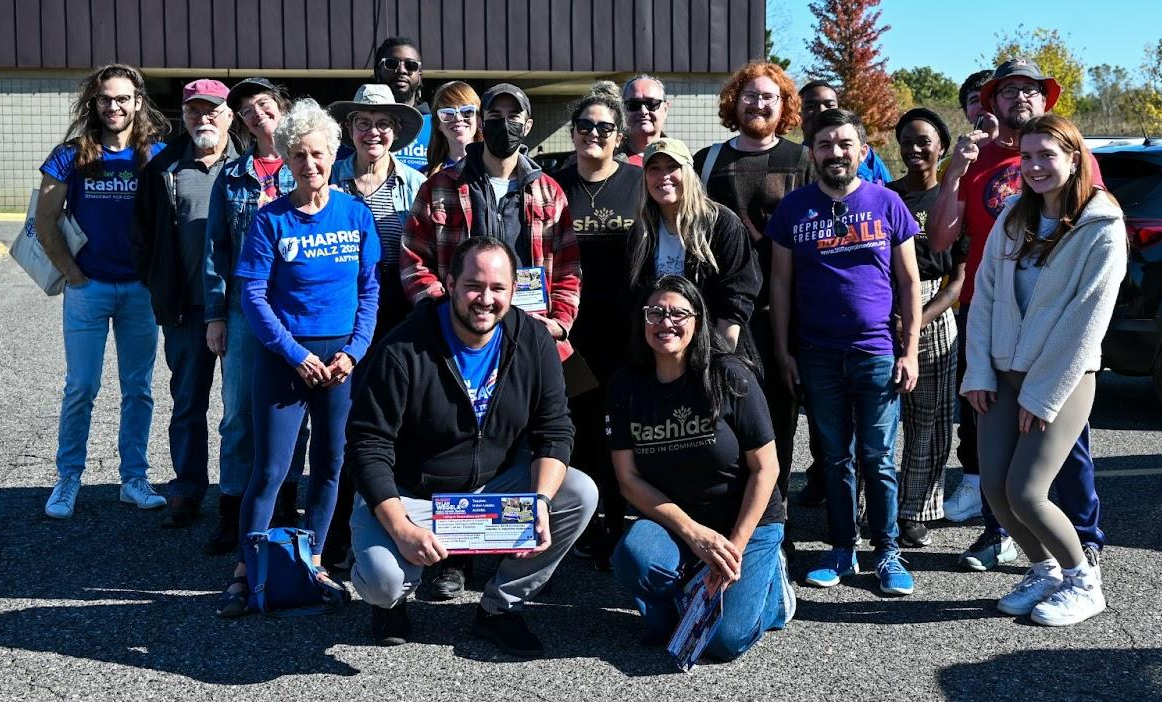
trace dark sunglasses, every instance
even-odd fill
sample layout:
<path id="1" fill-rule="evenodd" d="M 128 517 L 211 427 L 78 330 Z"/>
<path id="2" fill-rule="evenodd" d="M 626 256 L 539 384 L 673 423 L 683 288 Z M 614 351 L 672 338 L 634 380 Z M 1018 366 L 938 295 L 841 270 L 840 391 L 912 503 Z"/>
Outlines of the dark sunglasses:
<path id="1" fill-rule="evenodd" d="M 624 105 L 629 112 L 639 112 L 643 106 L 650 112 L 654 112 L 658 110 L 664 101 L 660 99 L 653 98 L 641 99 L 630 99 L 624 100 Z"/>
<path id="2" fill-rule="evenodd" d="M 601 137 L 607 137 L 613 134 L 617 129 L 616 124 L 609 122 L 594 122 L 593 120 L 582 118 L 578 118 L 573 121 L 573 125 L 574 129 L 582 134 L 589 134 L 596 130 Z"/>
<path id="3" fill-rule="evenodd" d="M 835 230 L 835 236 L 840 238 L 845 237 L 850 233 L 851 227 L 848 223 L 839 221 L 839 218 L 846 216 L 850 211 L 846 203 L 842 201 L 832 201 L 831 213 L 832 225 Z M 843 230 L 838 230 L 840 226 Z"/>
<path id="4" fill-rule="evenodd" d="M 421 66 L 420 61 L 409 59 L 402 60 L 391 57 L 380 59 L 380 66 L 384 68 L 388 71 L 397 71 L 401 64 L 404 68 L 406 73 L 414 73 L 420 70 Z"/>

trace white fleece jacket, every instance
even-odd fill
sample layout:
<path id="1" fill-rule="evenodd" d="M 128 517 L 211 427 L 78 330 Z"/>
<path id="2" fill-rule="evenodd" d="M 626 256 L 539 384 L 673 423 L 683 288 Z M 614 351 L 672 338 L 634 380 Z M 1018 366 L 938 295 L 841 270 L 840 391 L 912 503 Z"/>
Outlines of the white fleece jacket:
<path id="1" fill-rule="evenodd" d="M 1027 373 L 1017 402 L 1024 408 L 1043 420 L 1052 422 L 1085 373 L 1101 369 L 1101 343 L 1110 321 L 1127 262 L 1127 240 L 1122 210 L 1102 191 L 1098 191 L 1083 211 L 1075 228 L 1058 243 L 1039 275 L 1025 316 L 1021 314 L 1015 297 L 1014 276 L 1016 261 L 1009 257 L 1019 244 L 1006 235 L 1004 226 L 1018 197 L 1010 197 L 989 235 L 975 280 L 976 287 L 968 314 L 966 355 L 967 367 L 960 394 L 975 390 L 996 391 L 998 370 Z"/>

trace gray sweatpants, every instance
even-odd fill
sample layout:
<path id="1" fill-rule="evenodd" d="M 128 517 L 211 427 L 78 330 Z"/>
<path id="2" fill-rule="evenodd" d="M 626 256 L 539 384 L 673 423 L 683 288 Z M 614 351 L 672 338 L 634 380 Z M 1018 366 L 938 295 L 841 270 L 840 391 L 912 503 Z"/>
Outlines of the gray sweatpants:
<path id="1" fill-rule="evenodd" d="M 1025 373 L 998 372 L 997 403 L 977 419 L 977 440 L 982 490 L 1000 524 L 1006 528 L 1032 562 L 1042 561 L 1052 556 L 1065 568 L 1075 567 L 1086 560 L 1075 528 L 1063 511 L 1049 500 L 1049 488 L 1069 454 L 1088 419 L 1094 399 L 1096 385 L 1094 373 L 1085 374 L 1054 420 L 1042 432 L 1036 419 L 1029 434 L 1021 435 L 1018 428 L 1018 397 Z"/>
<path id="2" fill-rule="evenodd" d="M 589 522 L 596 509 L 598 497 L 597 488 L 588 475 L 569 467 L 560 488 L 553 498 L 553 508 L 549 516 L 551 547 L 539 556 L 528 559 L 504 558 L 483 592 L 481 606 L 490 613 L 517 611 L 542 588 Z M 351 573 L 351 582 L 362 598 L 374 606 L 390 608 L 401 602 L 420 585 L 423 567 L 409 562 L 402 557 L 396 545 L 360 495 L 356 495 L 351 520 L 351 539 L 355 560 Z M 516 463 L 496 476 L 475 492 L 502 493 L 529 492 L 531 486 L 530 465 L 526 459 Z M 432 530 L 432 500 L 400 495 L 411 522 L 422 528 Z"/>

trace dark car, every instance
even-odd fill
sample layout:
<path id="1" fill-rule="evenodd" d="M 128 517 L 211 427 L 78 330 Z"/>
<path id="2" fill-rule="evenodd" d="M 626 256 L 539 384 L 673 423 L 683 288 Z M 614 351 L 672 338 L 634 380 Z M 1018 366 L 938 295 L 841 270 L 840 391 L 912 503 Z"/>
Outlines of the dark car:
<path id="1" fill-rule="evenodd" d="M 1103 366 L 1118 374 L 1137 376 L 1152 376 L 1155 393 L 1162 402 L 1162 258 L 1162 139 L 1139 139 L 1130 144 L 1118 143 L 1094 149 L 1105 184 L 1121 205 L 1125 214 L 1129 244 L 1128 270 L 1121 287 L 1113 318 L 1103 341 Z"/>

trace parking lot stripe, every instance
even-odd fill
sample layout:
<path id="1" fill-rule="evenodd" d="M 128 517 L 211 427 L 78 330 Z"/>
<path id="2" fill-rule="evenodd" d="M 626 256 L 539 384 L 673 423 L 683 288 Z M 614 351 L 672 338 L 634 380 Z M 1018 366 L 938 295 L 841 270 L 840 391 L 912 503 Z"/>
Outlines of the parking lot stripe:
<path id="1" fill-rule="evenodd" d="M 1143 476 L 1162 475 L 1162 468 L 1153 468 L 1151 469 L 1125 469 L 1103 470 L 1095 471 L 1095 477 L 1136 477 Z"/>

